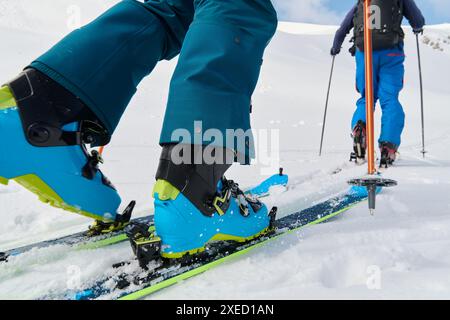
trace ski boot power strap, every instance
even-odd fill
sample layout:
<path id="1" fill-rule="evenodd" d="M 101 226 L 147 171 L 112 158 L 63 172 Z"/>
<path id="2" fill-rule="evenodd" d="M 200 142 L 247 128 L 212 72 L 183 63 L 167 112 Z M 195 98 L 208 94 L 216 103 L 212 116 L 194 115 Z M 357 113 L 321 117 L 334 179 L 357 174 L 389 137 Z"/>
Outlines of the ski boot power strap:
<path id="1" fill-rule="evenodd" d="M 22 123 L 25 136 L 28 142 L 35 147 L 43 147 L 66 146 L 88 144 L 95 146 L 105 145 L 109 142 L 110 138 L 109 134 L 99 122 L 95 116 L 83 102 L 59 84 L 40 72 L 34 69 L 27 69 L 16 78 L 7 84 L 11 91 L 17 103 Z M 65 131 L 63 126 L 75 122 L 80 122 L 81 124 L 77 131 Z"/>

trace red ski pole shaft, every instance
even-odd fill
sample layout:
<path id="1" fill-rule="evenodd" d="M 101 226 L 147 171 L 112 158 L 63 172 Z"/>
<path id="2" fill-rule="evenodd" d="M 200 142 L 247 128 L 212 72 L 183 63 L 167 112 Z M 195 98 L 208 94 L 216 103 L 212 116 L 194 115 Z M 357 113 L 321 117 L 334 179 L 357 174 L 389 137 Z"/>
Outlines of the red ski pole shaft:
<path id="1" fill-rule="evenodd" d="M 370 24 L 371 9 L 370 11 L 371 0 L 366 0 L 364 4 L 364 45 L 365 63 L 366 99 L 366 126 L 367 136 L 368 158 L 368 173 L 373 175 L 376 171 L 375 167 L 374 136 L 374 97 L 373 74 L 373 63 L 372 40 L 372 32 Z"/>

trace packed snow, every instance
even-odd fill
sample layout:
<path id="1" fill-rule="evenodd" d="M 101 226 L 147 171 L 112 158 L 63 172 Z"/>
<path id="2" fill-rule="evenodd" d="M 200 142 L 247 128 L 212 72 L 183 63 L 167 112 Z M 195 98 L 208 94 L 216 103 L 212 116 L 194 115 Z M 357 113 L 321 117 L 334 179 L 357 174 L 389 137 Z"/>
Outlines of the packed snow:
<path id="1" fill-rule="evenodd" d="M 450 68 L 450 25 L 427 27 L 421 43 L 425 86 L 427 154 L 424 160 L 421 154 L 420 101 L 415 37 L 407 27 L 406 48 L 407 55 L 405 85 L 401 98 L 407 116 L 400 161 L 383 175 L 398 181 L 400 186 L 385 191 L 379 196 L 375 215 L 370 217 L 365 202 L 329 223 L 306 228 L 275 241 L 245 256 L 154 295 L 150 299 L 323 299 L 416 298 L 445 299 L 450 297 L 450 257 L 448 250 L 450 243 L 450 155 L 447 148 L 450 144 L 448 72 Z M 355 60 L 344 49 L 337 58 L 331 94 L 323 157 L 317 157 L 326 92 L 331 62 L 329 52 L 336 27 L 294 23 L 280 23 L 279 30 L 268 48 L 260 81 L 254 96 L 253 124 L 257 137 L 262 137 L 267 129 L 279 136 L 279 163 L 267 163 L 263 157 L 252 167 L 233 167 L 227 175 L 240 182 L 241 186 L 248 187 L 267 176 L 269 167 L 283 167 L 290 176 L 290 185 L 287 191 L 277 193 L 267 199 L 267 204 L 279 206 L 281 217 L 348 188 L 345 181 L 364 174 L 366 169 L 347 162 L 351 148 L 350 119 L 358 96 L 354 89 Z M 151 193 L 160 150 L 158 142 L 171 74 L 176 64 L 174 60 L 160 63 L 152 75 L 141 84 L 104 156 L 106 160 L 103 170 L 118 188 L 123 199 L 123 208 L 132 199 L 138 200 L 136 217 L 153 213 Z M 3 45 L 0 55 L 0 72 L 2 81 L 7 81 L 79 23 L 86 23 L 116 1 L 82 0 L 10 1 L 0 0 L 0 35 Z M 37 250 L 13 258 L 6 264 L 0 264 L 0 299 L 34 299 L 56 291 L 80 287 L 110 272 L 112 263 L 133 257 L 129 245 L 125 243 L 114 247 L 85 251 L 60 246 Z M 0 251 L 46 239 L 50 239 L 83 230 L 91 223 L 88 219 L 58 210 L 38 202 L 36 197 L 13 183 L 8 187 L 0 186 Z M 378 109 L 375 119 L 379 125 L 380 113 Z"/>

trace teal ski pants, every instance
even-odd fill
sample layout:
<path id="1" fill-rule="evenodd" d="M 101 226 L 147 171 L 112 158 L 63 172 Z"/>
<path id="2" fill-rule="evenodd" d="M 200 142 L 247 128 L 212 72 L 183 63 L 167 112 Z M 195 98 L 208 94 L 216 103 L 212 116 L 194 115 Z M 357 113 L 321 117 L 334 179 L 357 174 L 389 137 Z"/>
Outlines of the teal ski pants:
<path id="1" fill-rule="evenodd" d="M 250 130 L 250 111 L 251 97 L 258 80 L 265 48 L 276 31 L 277 16 L 270 0 L 149 0 L 144 2 L 126 0 L 120 2 L 91 23 L 71 33 L 47 52 L 32 63 L 31 67 L 43 72 L 80 98 L 98 117 L 112 135 L 142 78 L 150 74 L 160 60 L 169 60 L 180 54 L 178 64 L 172 78 L 164 123 L 160 139 L 161 144 L 176 142 L 171 134 L 178 129 L 188 130 L 194 137 L 194 121 L 201 121 L 203 130 L 218 129 L 225 135 L 227 129 Z"/>

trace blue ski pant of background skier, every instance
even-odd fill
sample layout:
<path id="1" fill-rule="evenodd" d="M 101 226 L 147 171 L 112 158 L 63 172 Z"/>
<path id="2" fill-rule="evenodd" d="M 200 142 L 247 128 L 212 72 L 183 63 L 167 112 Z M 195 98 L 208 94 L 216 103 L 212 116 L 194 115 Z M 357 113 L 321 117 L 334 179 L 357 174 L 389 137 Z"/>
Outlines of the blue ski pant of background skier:
<path id="1" fill-rule="evenodd" d="M 135 0 L 126 0 L 117 4 L 87 26 L 73 32 L 32 63 L 31 67 L 38 69 L 76 95 L 91 109 L 112 134 L 142 79 L 151 73 L 158 61 L 175 57 L 180 53 L 178 64 L 171 82 L 166 114 L 160 140 L 161 144 L 177 142 L 172 136 L 173 131 L 182 128 L 188 130 L 194 137 L 194 121 L 202 121 L 202 130 L 219 129 L 224 135 L 227 129 L 250 130 L 250 113 L 251 97 L 256 86 L 260 71 L 265 48 L 276 31 L 277 23 L 276 11 L 269 0 L 148 0 L 143 3 Z M 238 152 L 252 153 L 251 147 Z"/>
<path id="2" fill-rule="evenodd" d="M 405 115 L 402 106 L 399 101 L 399 94 L 403 87 L 404 75 L 405 71 L 404 66 L 405 56 L 402 46 L 397 48 L 377 51 L 373 51 L 374 84 L 375 104 L 379 99 L 382 111 L 382 120 L 381 135 L 378 142 L 391 142 L 398 148 L 401 143 L 401 135 L 404 128 L 405 120 Z M 361 98 L 357 102 L 357 107 L 352 120 L 352 127 L 353 129 L 359 120 L 366 122 L 365 76 L 364 53 L 358 50 L 356 53 L 356 62 L 357 68 L 356 81 L 357 91 L 361 94 Z"/>

